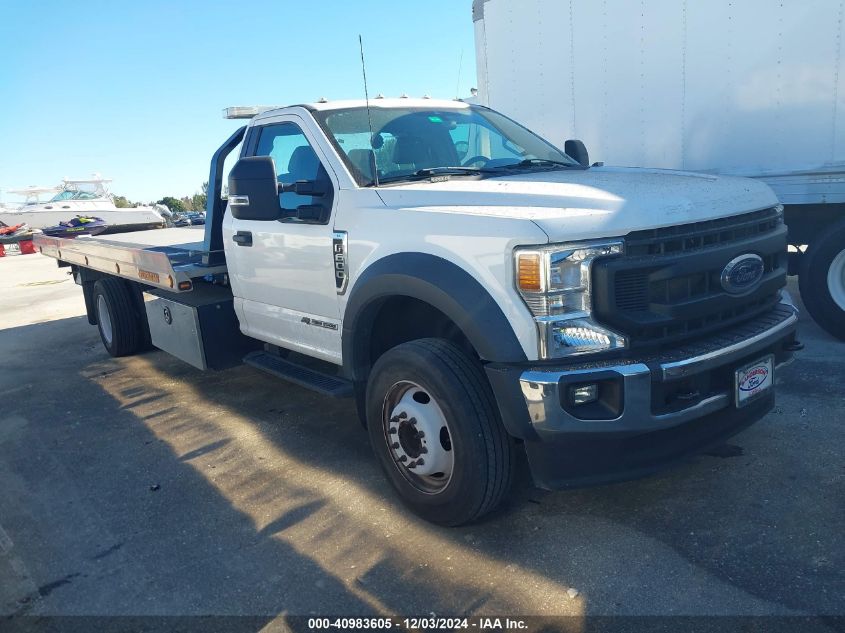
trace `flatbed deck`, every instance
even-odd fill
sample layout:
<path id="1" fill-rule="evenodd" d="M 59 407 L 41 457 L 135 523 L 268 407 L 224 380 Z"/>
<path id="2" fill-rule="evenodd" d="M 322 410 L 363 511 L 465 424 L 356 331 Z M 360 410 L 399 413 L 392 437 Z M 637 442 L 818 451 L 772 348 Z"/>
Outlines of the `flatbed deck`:
<path id="1" fill-rule="evenodd" d="M 55 259 L 128 279 L 173 292 L 187 292 L 193 289 L 193 279 L 226 272 L 226 265 L 209 266 L 204 263 L 210 254 L 204 250 L 204 227 L 180 227 L 174 228 L 95 236 L 83 236 L 72 239 L 36 235 L 33 241 L 40 253 Z"/>

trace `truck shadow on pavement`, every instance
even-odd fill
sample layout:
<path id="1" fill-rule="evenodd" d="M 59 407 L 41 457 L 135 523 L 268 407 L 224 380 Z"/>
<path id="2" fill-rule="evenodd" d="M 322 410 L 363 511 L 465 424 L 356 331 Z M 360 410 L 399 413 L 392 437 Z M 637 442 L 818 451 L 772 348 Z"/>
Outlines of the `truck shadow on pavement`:
<path id="1" fill-rule="evenodd" d="M 584 614 L 723 613 L 840 613 L 845 556 L 836 541 L 843 518 L 840 395 L 830 392 L 807 415 L 799 392 L 787 388 L 775 412 L 731 442 L 746 449 L 729 458 L 704 456 L 647 480 L 544 495 L 531 489 L 523 467 L 512 501 L 480 524 L 448 530 L 419 521 L 400 505 L 380 473 L 350 401 L 333 401 L 244 367 L 206 374 L 157 351 L 126 359 L 110 359 L 102 349 L 95 330 L 81 317 L 0 331 L 0 353 L 9 361 L 0 379 L 0 395 L 15 392 L 0 416 L 0 518 L 37 591 L 0 607 L 1 612 L 72 614 L 264 614 L 269 620 L 281 614 L 567 614 L 577 623 Z M 56 585 L 46 596 L 36 588 Z M 795 428 L 812 414 L 812 424 Z"/>
<path id="2" fill-rule="evenodd" d="M 0 618 L 17 615 L 245 614 L 265 616 L 251 621 L 259 627 L 283 612 L 304 613 L 323 612 L 328 604 L 353 613 L 371 612 L 371 606 L 292 544 L 263 536 L 249 516 L 236 510 L 191 463 L 225 447 L 228 440 L 211 443 L 203 449 L 177 456 L 165 439 L 156 436 L 145 423 L 101 387 L 116 381 L 134 382 L 129 369 L 104 358 L 83 317 L 0 331 L 0 352 L 6 360 L 0 383 L 4 403 L 0 421 L 0 520 L 11 545 L 0 553 L 18 561 L 16 587 L 7 578 L 2 582 Z M 136 383 L 123 393 L 163 412 L 163 394 Z M 34 346 L 41 360 L 33 363 Z M 185 429 L 192 421 L 181 417 Z"/>

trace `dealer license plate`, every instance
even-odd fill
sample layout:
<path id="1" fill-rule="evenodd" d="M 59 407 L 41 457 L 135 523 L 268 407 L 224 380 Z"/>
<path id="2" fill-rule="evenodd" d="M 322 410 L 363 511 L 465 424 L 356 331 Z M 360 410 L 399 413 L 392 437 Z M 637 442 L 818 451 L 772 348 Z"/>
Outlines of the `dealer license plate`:
<path id="1" fill-rule="evenodd" d="M 735 373 L 735 403 L 737 407 L 742 407 L 764 395 L 772 388 L 774 376 L 774 355 L 769 355 L 754 362 L 737 369 Z"/>

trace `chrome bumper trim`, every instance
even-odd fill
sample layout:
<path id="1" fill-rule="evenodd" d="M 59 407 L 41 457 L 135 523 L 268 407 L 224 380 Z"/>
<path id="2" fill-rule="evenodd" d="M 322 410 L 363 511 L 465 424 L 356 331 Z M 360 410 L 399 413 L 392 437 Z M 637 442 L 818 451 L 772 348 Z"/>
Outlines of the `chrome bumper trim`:
<path id="1" fill-rule="evenodd" d="M 716 393 L 687 408 L 669 413 L 655 415 L 651 409 L 652 372 L 645 363 L 633 361 L 626 364 L 622 363 L 572 370 L 525 370 L 520 376 L 519 382 L 532 425 L 540 435 L 563 432 L 644 431 L 675 426 L 716 412 L 731 405 L 732 393 Z M 562 377 L 585 376 L 586 381 L 596 374 L 610 372 L 620 375 L 624 383 L 624 404 L 622 414 L 613 420 L 582 420 L 571 415 L 561 406 L 559 383 Z M 787 295 L 782 302 L 794 311 L 787 318 L 767 330 L 738 343 L 708 353 L 678 361 L 661 364 L 659 375 L 662 381 L 672 380 L 730 363 L 771 344 L 795 326 L 798 318 L 797 312 Z M 776 370 L 788 364 L 789 360 L 778 364 Z"/>
<path id="2" fill-rule="evenodd" d="M 707 370 L 730 361 L 732 357 L 739 357 L 749 352 L 755 347 L 765 347 L 771 337 L 795 325 L 798 319 L 797 310 L 793 309 L 793 314 L 773 327 L 748 339 L 708 353 L 678 361 L 660 364 L 663 381 L 681 378 L 685 376 Z"/>

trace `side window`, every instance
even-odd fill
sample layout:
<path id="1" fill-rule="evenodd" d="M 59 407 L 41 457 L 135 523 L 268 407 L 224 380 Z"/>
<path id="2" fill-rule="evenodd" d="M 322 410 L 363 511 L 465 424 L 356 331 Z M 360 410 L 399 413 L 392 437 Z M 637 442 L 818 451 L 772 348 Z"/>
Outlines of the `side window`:
<path id="1" fill-rule="evenodd" d="M 275 161 L 278 183 L 289 184 L 303 180 L 324 182 L 327 189 L 331 190 L 330 180 L 318 157 L 300 128 L 295 123 L 281 123 L 264 126 L 260 130 L 254 156 L 271 156 Z M 279 195 L 281 209 L 294 211 L 298 206 L 314 204 L 315 197 L 299 195 L 290 191 Z M 322 196 L 320 202 L 330 202 L 330 197 Z"/>

